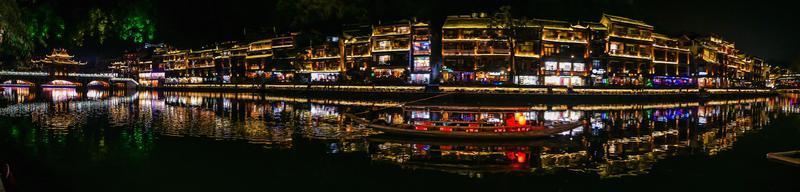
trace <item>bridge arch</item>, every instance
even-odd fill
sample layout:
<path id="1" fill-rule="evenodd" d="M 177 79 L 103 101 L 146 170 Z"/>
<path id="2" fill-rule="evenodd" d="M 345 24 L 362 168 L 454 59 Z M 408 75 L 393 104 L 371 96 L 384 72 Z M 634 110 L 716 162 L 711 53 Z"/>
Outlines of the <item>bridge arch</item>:
<path id="1" fill-rule="evenodd" d="M 13 79 L 7 79 L 9 80 L 5 80 L 1 83 L 4 85 L 22 85 L 35 86 L 36 84 L 30 81 L 25 80 Z"/>
<path id="2" fill-rule="evenodd" d="M 98 80 L 94 80 L 92 81 L 91 81 L 86 84 L 88 88 L 89 87 L 102 87 L 106 88 L 110 87 L 110 83 L 108 81 Z"/>
<path id="3" fill-rule="evenodd" d="M 79 82 L 75 82 L 66 80 L 55 79 L 57 80 L 53 80 L 41 86 L 65 87 L 79 87 L 83 85 Z"/>

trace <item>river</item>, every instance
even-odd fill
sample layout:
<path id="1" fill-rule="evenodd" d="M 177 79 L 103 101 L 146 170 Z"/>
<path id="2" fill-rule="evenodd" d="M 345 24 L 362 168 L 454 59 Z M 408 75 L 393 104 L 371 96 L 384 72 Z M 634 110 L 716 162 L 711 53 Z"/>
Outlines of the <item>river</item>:
<path id="1" fill-rule="evenodd" d="M 0 104 L 0 160 L 10 171 L 3 181 L 8 190 L 25 191 L 266 191 L 284 189 L 294 190 L 487 191 L 643 191 L 799 191 L 800 169 L 767 160 L 765 153 L 800 149 L 800 105 L 796 94 L 785 94 L 777 96 L 701 101 L 580 103 L 558 104 L 554 102 L 483 102 L 456 101 L 446 96 L 412 104 L 404 104 L 411 100 L 346 97 L 339 98 L 284 94 L 123 91 L 112 92 L 99 90 L 3 88 Z M 404 124 L 444 120 L 457 121 L 513 122 L 517 124 L 539 124 L 549 122 L 587 122 L 585 126 L 546 138 L 523 140 L 497 140 L 487 141 L 415 138 L 384 134 L 346 120 L 342 113 L 371 111 L 368 116 L 391 123 Z"/>

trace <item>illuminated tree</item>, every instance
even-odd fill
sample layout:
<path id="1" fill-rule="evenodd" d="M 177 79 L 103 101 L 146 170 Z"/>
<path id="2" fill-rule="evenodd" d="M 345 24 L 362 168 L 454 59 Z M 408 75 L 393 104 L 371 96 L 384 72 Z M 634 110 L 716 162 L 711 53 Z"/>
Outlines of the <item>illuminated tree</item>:
<path id="1" fill-rule="evenodd" d="M 27 34 L 25 22 L 23 21 L 20 7 L 15 0 L 4 0 L 0 2 L 0 58 L 2 63 L 2 67 L 13 67 L 9 64 L 18 64 L 30 57 L 30 53 L 33 48 L 33 44 L 30 40 Z"/>
<path id="2" fill-rule="evenodd" d="M 115 19 L 114 15 L 99 8 L 92 8 L 88 13 L 88 19 L 82 21 L 71 35 L 72 43 L 78 46 L 83 46 L 83 43 L 88 40 L 95 40 L 99 44 L 103 44 L 108 37 L 112 35 L 113 28 L 117 23 Z"/>
<path id="3" fill-rule="evenodd" d="M 66 25 L 63 19 L 55 13 L 54 7 L 46 4 L 37 6 L 35 8 L 26 10 L 22 13 L 27 13 L 24 17 L 27 24 L 27 28 L 28 36 L 36 43 L 41 46 L 45 47 L 49 46 L 51 42 L 57 42 L 63 40 L 66 29 Z"/>
<path id="4" fill-rule="evenodd" d="M 277 2 L 277 15 L 279 21 L 286 21 L 289 26 L 300 29 L 307 28 L 311 28 L 311 26 L 322 24 L 334 24 L 339 25 L 345 19 L 349 22 L 361 22 L 366 21 L 368 17 L 367 6 L 370 4 L 363 0 L 281 0 Z"/>
<path id="5" fill-rule="evenodd" d="M 151 19 L 151 15 L 149 12 L 150 9 L 142 4 L 142 5 L 136 7 L 132 10 L 128 12 L 125 16 L 120 22 L 118 26 L 119 30 L 119 35 L 120 39 L 131 42 L 136 43 L 142 43 L 153 40 L 155 37 L 155 33 L 156 29 L 154 20 Z"/>

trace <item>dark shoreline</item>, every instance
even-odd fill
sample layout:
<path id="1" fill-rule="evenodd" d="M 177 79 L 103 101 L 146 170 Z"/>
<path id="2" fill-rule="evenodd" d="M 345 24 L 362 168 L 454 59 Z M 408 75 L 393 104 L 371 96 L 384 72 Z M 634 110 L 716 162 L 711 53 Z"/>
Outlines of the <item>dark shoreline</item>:
<path id="1" fill-rule="evenodd" d="M 720 91 L 712 92 L 708 91 L 698 92 L 700 91 L 691 92 L 680 89 L 684 92 L 655 94 L 651 93 L 643 93 L 641 89 L 616 89 L 614 90 L 641 91 L 636 94 L 589 94 L 563 93 L 529 93 L 507 92 L 477 92 L 455 91 L 427 92 L 421 90 L 417 91 L 377 91 L 338 89 L 334 88 L 324 89 L 306 87 L 298 88 L 259 88 L 251 87 L 247 88 L 235 87 L 159 87 L 155 88 L 139 88 L 139 90 L 171 91 L 180 92 L 240 93 L 256 93 L 274 95 L 283 95 L 304 96 L 312 98 L 351 98 L 378 100 L 410 100 L 426 98 L 444 94 L 450 94 L 435 100 L 446 103 L 450 101 L 458 103 L 468 102 L 478 104 L 487 102 L 495 104 L 510 103 L 514 104 L 527 103 L 552 103 L 575 104 L 589 104 L 644 103 L 678 101 L 705 101 L 719 99 L 732 99 L 766 97 L 779 95 L 779 91 L 761 89 L 757 92 L 752 89 L 730 89 L 724 92 Z M 678 89 L 646 89 L 657 91 L 661 90 L 674 91 Z"/>

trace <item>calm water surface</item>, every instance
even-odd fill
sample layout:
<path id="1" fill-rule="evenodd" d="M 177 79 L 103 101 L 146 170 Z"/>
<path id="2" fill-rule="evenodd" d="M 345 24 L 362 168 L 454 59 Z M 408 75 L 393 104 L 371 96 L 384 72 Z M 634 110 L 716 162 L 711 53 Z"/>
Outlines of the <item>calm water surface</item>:
<path id="1" fill-rule="evenodd" d="M 250 191 L 303 190 L 307 189 L 364 191 L 369 190 L 558 191 L 800 191 L 800 169 L 766 160 L 764 156 L 768 152 L 800 149 L 800 106 L 797 95 L 695 102 L 667 102 L 595 104 L 556 104 L 521 102 L 517 104 L 458 101 L 445 97 L 396 107 L 405 100 L 358 99 L 354 96 L 337 99 L 319 99 L 305 95 L 278 95 L 242 93 L 148 92 L 112 92 L 97 90 L 4 88 L 0 104 L 0 162 L 10 167 L 11 176 L 4 181 L 16 191 Z M 529 124 L 584 121 L 586 126 L 545 139 L 501 141 L 472 141 L 414 138 L 386 135 L 349 122 L 342 113 L 368 111 L 367 117 L 397 124 L 418 124 L 446 121 Z"/>

